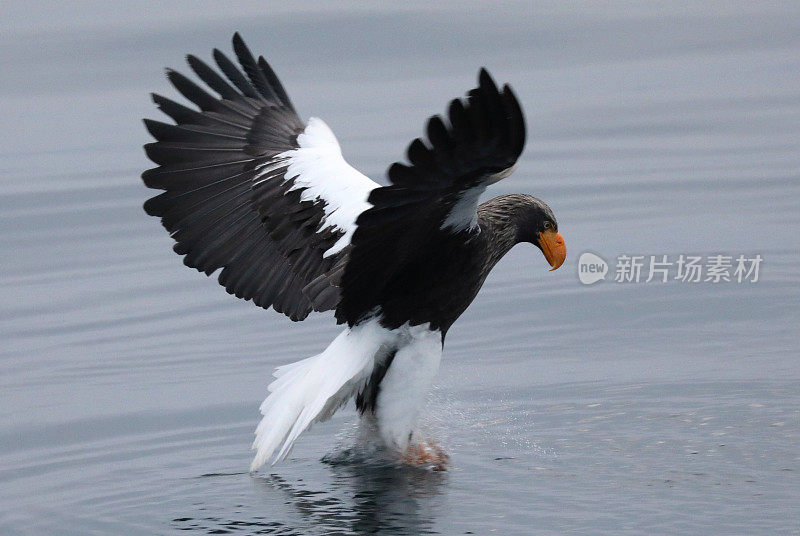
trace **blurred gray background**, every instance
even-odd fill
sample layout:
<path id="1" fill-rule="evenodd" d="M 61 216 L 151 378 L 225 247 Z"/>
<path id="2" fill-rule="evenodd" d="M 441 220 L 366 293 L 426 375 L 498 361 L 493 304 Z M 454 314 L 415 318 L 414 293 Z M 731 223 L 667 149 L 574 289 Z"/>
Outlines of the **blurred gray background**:
<path id="1" fill-rule="evenodd" d="M 0 532 L 11 534 L 167 534 L 181 532 L 291 534 L 566 534 L 800 534 L 800 312 L 800 2 L 474 2 L 321 4 L 308 2 L 4 2 L 0 7 L 0 244 Z M 229 296 L 215 281 L 182 266 L 165 231 L 140 208 L 150 195 L 137 176 L 150 166 L 140 146 L 149 141 L 140 118 L 161 118 L 147 96 L 152 90 L 177 99 L 163 75 L 165 65 L 184 71 L 186 52 L 208 59 L 214 46 L 230 52 L 230 36 L 236 31 L 275 68 L 302 117 L 320 116 L 333 128 L 350 163 L 379 182 L 431 115 L 474 85 L 479 66 L 515 88 L 527 116 L 528 142 L 516 173 L 486 193 L 532 192 L 553 206 L 570 253 L 564 266 L 551 274 L 537 249 L 518 246 L 496 268 L 475 302 L 450 332 L 439 379 L 424 421 L 453 456 L 453 470 L 434 474 L 319 461 L 324 454 L 342 454 L 353 444 L 354 411 L 350 408 L 303 436 L 289 461 L 257 475 L 247 475 L 251 436 L 273 367 L 319 352 L 340 331 L 328 314 L 297 324 Z M 578 283 L 577 258 L 588 250 L 613 263 L 618 255 L 762 255 L 758 283 Z"/>

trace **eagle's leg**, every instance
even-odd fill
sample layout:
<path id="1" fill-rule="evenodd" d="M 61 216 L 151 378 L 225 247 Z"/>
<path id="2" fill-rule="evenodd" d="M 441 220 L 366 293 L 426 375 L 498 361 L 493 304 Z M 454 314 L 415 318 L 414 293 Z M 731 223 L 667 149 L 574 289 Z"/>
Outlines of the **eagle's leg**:
<path id="1" fill-rule="evenodd" d="M 442 350 L 442 341 L 441 332 L 425 325 L 400 328 L 403 332 L 400 338 L 401 342 L 380 384 L 375 406 L 375 415 L 379 433 L 386 446 L 397 453 L 405 463 L 412 465 L 432 465 L 441 469 L 446 465 L 448 457 L 439 446 L 428 442 L 420 442 L 415 433 L 420 413 L 439 367 Z"/>
<path id="2" fill-rule="evenodd" d="M 445 470 L 449 462 L 449 456 L 439 444 L 428 440 L 416 441 L 412 439 L 402 459 L 405 464 L 417 467 L 429 467 L 437 471 L 441 471 Z"/>

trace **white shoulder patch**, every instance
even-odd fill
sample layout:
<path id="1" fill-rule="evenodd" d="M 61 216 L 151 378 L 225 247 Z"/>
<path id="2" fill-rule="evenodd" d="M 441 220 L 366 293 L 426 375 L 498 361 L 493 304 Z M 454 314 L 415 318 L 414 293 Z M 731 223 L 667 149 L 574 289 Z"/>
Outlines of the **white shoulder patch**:
<path id="1" fill-rule="evenodd" d="M 371 207 L 367 201 L 369 193 L 379 185 L 349 165 L 343 158 L 339 144 L 331 129 L 320 119 L 311 117 L 303 132 L 297 138 L 299 148 L 282 153 L 276 157 L 289 160 L 289 166 L 283 180 L 294 180 L 293 190 L 305 187 L 301 195 L 301 201 L 323 201 L 325 215 L 317 232 L 332 226 L 344 232 L 343 236 L 323 254 L 326 258 L 339 252 L 349 244 L 356 227 L 355 222 L 359 214 Z"/>
<path id="2" fill-rule="evenodd" d="M 478 224 L 477 213 L 477 206 L 479 197 L 486 189 L 485 183 L 466 190 L 461 193 L 457 201 L 448 214 L 440 228 L 443 230 L 450 230 L 454 233 L 469 229 L 477 228 Z"/>
<path id="3" fill-rule="evenodd" d="M 488 185 L 494 184 L 505 178 L 509 176 L 516 170 L 517 166 L 517 161 L 511 166 L 495 174 L 489 176 L 489 180 L 487 182 Z"/>

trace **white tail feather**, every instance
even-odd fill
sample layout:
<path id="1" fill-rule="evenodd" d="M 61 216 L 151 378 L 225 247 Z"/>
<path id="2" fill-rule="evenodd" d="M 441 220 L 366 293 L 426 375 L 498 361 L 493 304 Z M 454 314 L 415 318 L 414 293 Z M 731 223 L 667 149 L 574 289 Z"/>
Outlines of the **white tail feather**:
<path id="1" fill-rule="evenodd" d="M 273 464 L 285 457 L 300 434 L 315 422 L 325 421 L 362 388 L 372 372 L 376 358 L 382 354 L 381 347 L 392 340 L 392 332 L 381 327 L 376 321 L 369 321 L 342 332 L 321 354 L 277 368 L 274 374 L 276 379 L 267 387 L 271 394 L 265 399 L 260 408 L 263 417 L 256 430 L 253 448 L 258 451 L 251 465 L 251 471 L 256 470 L 267 461 L 280 445 L 280 452 L 272 459 Z"/>

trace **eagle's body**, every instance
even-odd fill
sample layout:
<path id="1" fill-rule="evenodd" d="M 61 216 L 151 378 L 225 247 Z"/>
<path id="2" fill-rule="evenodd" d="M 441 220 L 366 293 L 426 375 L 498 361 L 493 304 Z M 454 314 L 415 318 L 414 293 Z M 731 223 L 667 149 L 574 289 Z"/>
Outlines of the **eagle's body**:
<path id="1" fill-rule="evenodd" d="M 190 67 L 218 96 L 211 95 L 177 72 L 167 71 L 172 84 L 200 109 L 196 111 L 154 94 L 154 101 L 176 124 L 145 120 L 157 142 L 145 146 L 148 156 L 159 166 L 142 174 L 146 186 L 166 191 L 145 203 L 147 213 L 160 217 L 187 265 L 210 274 L 221 268 L 218 281 L 232 294 L 301 321 L 312 311 L 332 311 L 346 329 L 319 355 L 279 368 L 261 410 L 264 417 L 256 432 L 254 470 L 274 455 L 275 461 L 286 455 L 299 434 L 314 422 L 323 420 L 354 396 L 360 411 L 376 422 L 385 445 L 402 454 L 413 450 L 413 432 L 420 406 L 438 368 L 445 333 L 475 297 L 493 266 L 518 242 L 531 242 L 541 249 L 554 269 L 564 261 L 565 249 L 551 210 L 541 200 L 522 194 L 502 195 L 478 206 L 478 198 L 488 185 L 508 176 L 524 146 L 524 123 L 518 102 L 507 85 L 500 92 L 484 69 L 466 100 L 453 100 L 446 121 L 436 115 L 427 122 L 427 142 L 417 139 L 408 148 L 409 164 L 394 163 L 388 171 L 389 186 L 380 186 L 344 162 L 337 140 L 325 123 L 313 117 L 304 125 L 273 71 L 262 57 L 255 60 L 237 33 L 233 45 L 244 73 L 220 51 L 213 51 L 216 64 L 227 80 L 194 56 L 189 56 Z"/>

